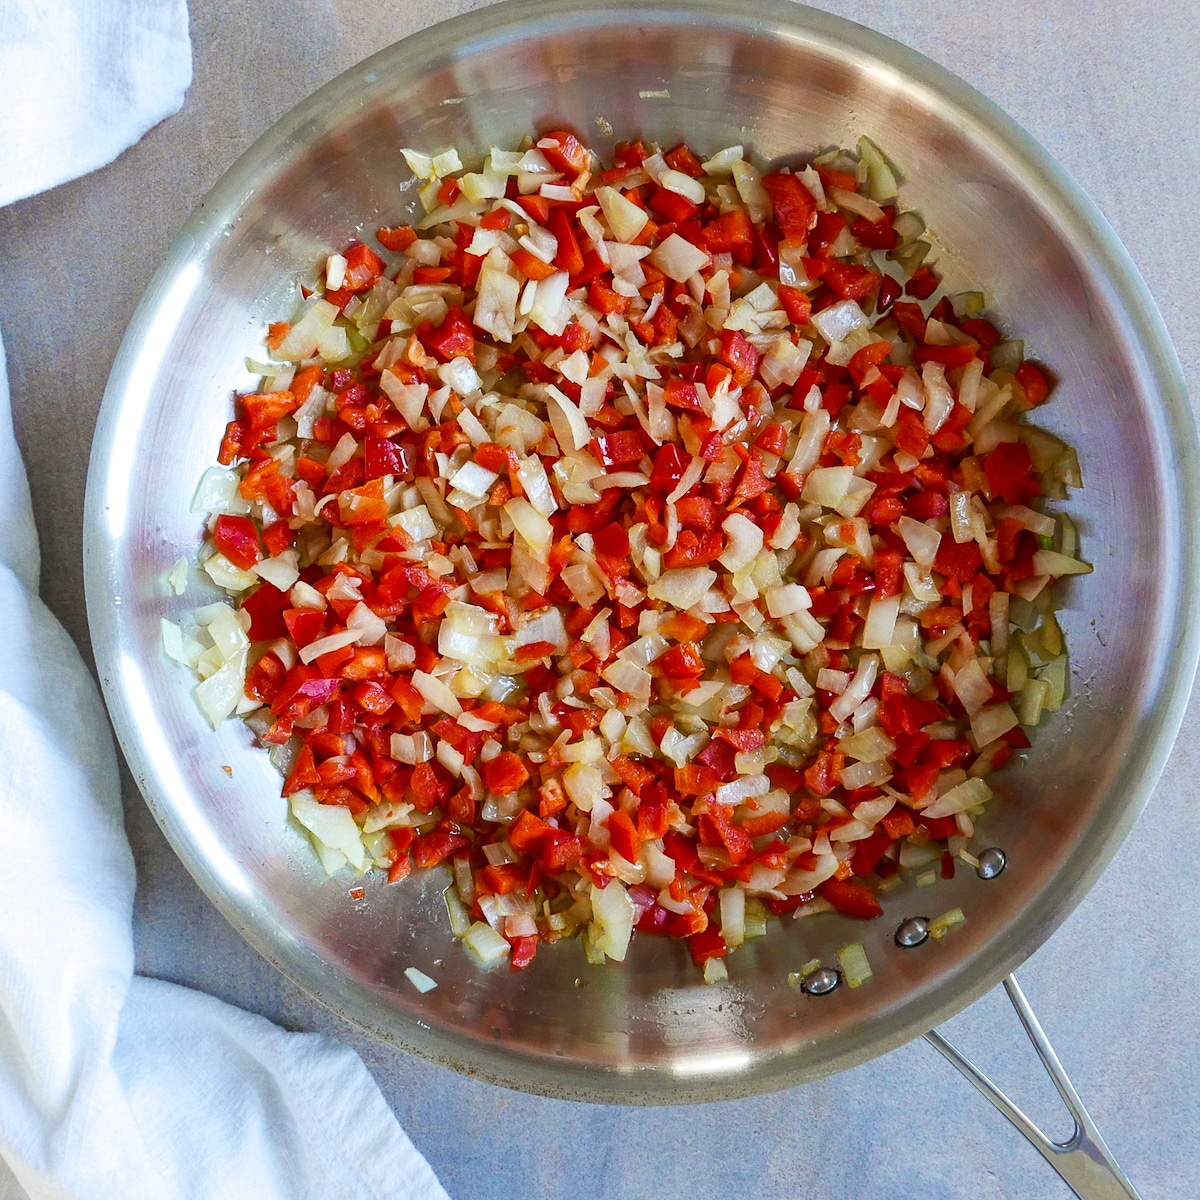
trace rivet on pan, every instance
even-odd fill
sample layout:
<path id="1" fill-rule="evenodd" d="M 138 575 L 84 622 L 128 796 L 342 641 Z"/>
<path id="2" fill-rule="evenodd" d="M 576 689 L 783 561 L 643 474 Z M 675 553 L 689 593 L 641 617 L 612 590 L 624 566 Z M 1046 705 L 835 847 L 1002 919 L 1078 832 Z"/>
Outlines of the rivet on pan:
<path id="1" fill-rule="evenodd" d="M 928 939 L 928 917 L 915 916 L 907 919 L 900 924 L 896 931 L 894 938 L 897 945 L 904 948 L 912 948 L 920 945 Z"/>
<path id="2" fill-rule="evenodd" d="M 801 988 L 805 993 L 815 996 L 829 994 L 837 988 L 840 982 L 840 974 L 836 969 L 822 967 L 814 971 L 805 978 L 801 984 Z"/>
<path id="3" fill-rule="evenodd" d="M 1004 871 L 1007 865 L 1007 858 L 1005 852 L 998 847 L 992 847 L 982 851 L 979 855 L 979 864 L 975 871 L 981 879 L 988 880 L 996 878 Z"/>

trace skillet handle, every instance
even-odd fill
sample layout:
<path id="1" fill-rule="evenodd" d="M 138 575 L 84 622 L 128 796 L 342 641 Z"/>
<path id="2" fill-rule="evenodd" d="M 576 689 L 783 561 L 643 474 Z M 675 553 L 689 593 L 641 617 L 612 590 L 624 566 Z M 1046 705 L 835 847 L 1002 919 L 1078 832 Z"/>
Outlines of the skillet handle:
<path id="1" fill-rule="evenodd" d="M 1140 1200 L 1139 1194 L 1116 1162 L 1066 1074 L 1049 1041 L 1013 975 L 1004 979 L 1004 987 L 1024 1029 L 1074 1121 L 1074 1132 L 1068 1141 L 1059 1143 L 1052 1140 L 982 1072 L 935 1029 L 924 1036 L 943 1055 L 1031 1142 L 1081 1200 Z"/>

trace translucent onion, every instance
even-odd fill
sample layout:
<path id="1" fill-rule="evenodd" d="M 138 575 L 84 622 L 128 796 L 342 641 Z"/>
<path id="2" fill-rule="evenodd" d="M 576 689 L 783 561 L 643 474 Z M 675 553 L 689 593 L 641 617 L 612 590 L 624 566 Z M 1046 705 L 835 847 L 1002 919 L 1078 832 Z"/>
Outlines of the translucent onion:
<path id="1" fill-rule="evenodd" d="M 870 320 L 854 300 L 842 300 L 812 315 L 811 321 L 828 343 L 843 342 L 851 332 L 857 329 L 869 327 Z"/>
<path id="2" fill-rule="evenodd" d="M 982 749 L 1018 725 L 1018 721 L 1009 704 L 1004 702 L 985 707 L 971 716 L 971 731 L 979 748 Z"/>
<path id="3" fill-rule="evenodd" d="M 718 573 L 706 567 L 668 569 L 646 589 L 652 599 L 661 600 L 680 610 L 690 609 L 700 601 L 716 581 Z"/>
<path id="4" fill-rule="evenodd" d="M 725 519 L 722 526 L 729 539 L 724 550 L 718 560 L 728 571 L 735 572 L 752 562 L 762 549 L 764 536 L 761 527 L 742 513 L 734 513 Z M 680 605 L 680 607 L 690 607 L 690 605 Z"/>
<path id="5" fill-rule="evenodd" d="M 458 717 L 463 711 L 459 700 L 443 681 L 428 673 L 416 669 L 412 675 L 412 683 L 423 698 L 436 708 L 454 717 Z"/>
<path id="6" fill-rule="evenodd" d="M 617 880 L 612 880 L 603 889 L 592 884 L 590 892 L 593 919 L 590 928 L 592 943 L 608 957 L 616 961 L 624 960 L 632 932 L 635 915 L 635 910 L 624 886 Z"/>
<path id="7" fill-rule="evenodd" d="M 931 526 L 907 516 L 901 516 L 897 524 L 897 528 L 915 562 L 925 570 L 931 568 L 940 546 L 942 534 Z"/>
<path id="8" fill-rule="evenodd" d="M 979 807 L 991 799 L 993 794 L 990 788 L 982 779 L 971 778 L 947 791 L 922 810 L 922 815 L 931 818 L 949 816 Z"/>
<path id="9" fill-rule="evenodd" d="M 846 688 L 830 707 L 829 711 L 832 717 L 839 722 L 846 720 L 871 692 L 877 675 L 879 662 L 877 654 L 864 654 L 860 659 L 854 676 Z"/>

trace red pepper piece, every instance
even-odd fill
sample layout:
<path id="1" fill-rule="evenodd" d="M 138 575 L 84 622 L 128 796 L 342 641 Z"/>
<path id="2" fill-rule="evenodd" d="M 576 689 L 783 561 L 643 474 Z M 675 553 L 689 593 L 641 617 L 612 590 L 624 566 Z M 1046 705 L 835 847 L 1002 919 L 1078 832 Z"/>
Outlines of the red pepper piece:
<path id="1" fill-rule="evenodd" d="M 687 681 L 698 679 L 703 676 L 705 669 L 703 661 L 695 644 L 689 641 L 685 641 L 672 646 L 654 661 L 654 666 L 667 678 L 678 681 Z"/>
<path id="2" fill-rule="evenodd" d="M 964 765 L 970 760 L 974 752 L 970 743 L 964 739 L 934 739 L 927 744 L 920 756 L 920 762 L 936 765 L 941 771 Z"/>
<path id="3" fill-rule="evenodd" d="M 829 796 L 840 781 L 841 766 L 845 756 L 835 752 L 821 751 L 812 765 L 806 769 L 804 774 L 806 785 L 817 797 Z"/>
<path id="4" fill-rule="evenodd" d="M 680 144 L 665 153 L 664 158 L 669 167 L 693 178 L 700 178 L 705 174 L 702 163 L 689 147 L 684 144 Z"/>
<path id="5" fill-rule="evenodd" d="M 772 203 L 775 220 L 784 238 L 791 240 L 806 240 L 813 225 L 816 212 L 816 201 L 812 194 L 798 177 L 788 174 L 770 174 L 763 177 L 763 185 Z"/>
<path id="6" fill-rule="evenodd" d="M 589 304 L 603 314 L 620 313 L 628 312 L 630 305 L 630 297 L 619 294 L 600 279 L 594 279 L 589 287 L 588 300 Z"/>
<path id="7" fill-rule="evenodd" d="M 607 818 L 606 825 L 609 831 L 611 848 L 629 862 L 636 863 L 640 857 L 641 838 L 631 818 L 622 809 L 617 809 Z"/>
<path id="8" fill-rule="evenodd" d="M 953 816 L 937 818 L 930 818 L 917 813 L 914 819 L 918 825 L 928 830 L 931 836 L 936 839 L 941 839 L 953 836 L 957 833 L 957 825 Z"/>
<path id="9" fill-rule="evenodd" d="M 606 469 L 632 466 L 640 463 L 645 453 L 641 438 L 636 432 L 629 430 L 622 430 L 614 433 L 598 435 L 591 440 L 591 451 Z"/>
<path id="10" fill-rule="evenodd" d="M 435 327 L 422 326 L 420 333 L 422 344 L 443 362 L 459 357 L 464 357 L 473 362 L 475 358 L 475 338 L 470 318 L 458 306 L 450 308 L 440 324 Z"/>
<path id="11" fill-rule="evenodd" d="M 322 633 L 326 617 L 325 612 L 321 610 L 288 608 L 282 614 L 284 623 L 297 649 L 302 649 L 315 640 Z"/>
<path id="12" fill-rule="evenodd" d="M 744 388 L 754 376 L 759 364 L 760 355 L 757 349 L 749 343 L 740 330 L 722 330 L 719 358 L 732 369 L 734 385 Z"/>
<path id="13" fill-rule="evenodd" d="M 847 369 L 857 386 L 862 387 L 866 378 L 873 375 L 872 369 L 875 368 L 889 356 L 893 348 L 890 342 L 882 341 L 869 344 L 855 353 L 847 365 Z"/>
<path id="14" fill-rule="evenodd" d="M 504 751 L 492 760 L 483 764 L 482 773 L 484 783 L 493 794 L 500 797 L 514 793 L 530 778 L 529 771 L 524 762 L 512 751 Z"/>
<path id="15" fill-rule="evenodd" d="M 885 209 L 883 218 L 873 222 L 861 216 L 851 222 L 851 232 L 861 244 L 871 249 L 884 250 L 891 250 L 895 248 L 898 240 L 893 225 L 893 213 Z"/>
<path id="16" fill-rule="evenodd" d="M 636 794 L 641 794 L 642 790 L 654 780 L 654 773 L 645 767 L 629 758 L 622 755 L 612 760 L 611 764 L 621 777 L 623 783 Z"/>
<path id="17" fill-rule="evenodd" d="M 942 364 L 948 369 L 964 366 L 978 356 L 979 346 L 975 341 L 966 343 L 943 346 L 937 345 L 919 345 L 915 348 L 914 359 L 917 363 L 933 362 Z"/>
<path id="18" fill-rule="evenodd" d="M 903 567 L 904 555 L 898 550 L 877 550 L 874 557 L 874 569 L 875 595 L 880 598 L 897 595 L 903 590 Z"/>
<path id="19" fill-rule="evenodd" d="M 688 947 L 694 963 L 698 968 L 702 968 L 705 962 L 713 958 L 724 958 L 728 951 L 727 943 L 717 928 L 711 924 L 703 930 L 687 937 Z"/>
<path id="20" fill-rule="evenodd" d="M 647 202 L 647 207 L 670 222 L 678 224 L 691 220 L 699 210 L 699 205 L 679 193 L 663 187 L 658 187 Z"/>
<path id="21" fill-rule="evenodd" d="M 885 816 L 880 822 L 891 839 L 898 839 L 907 836 L 915 831 L 916 825 L 911 813 L 906 809 L 897 807 Z"/>
<path id="22" fill-rule="evenodd" d="M 628 555 L 630 551 L 630 545 L 628 533 L 624 527 L 615 523 L 611 523 L 594 532 L 593 540 L 596 553 L 615 558 L 622 558 Z"/>
<path id="23" fill-rule="evenodd" d="M 742 828 L 733 824 L 728 813 L 722 806 L 713 804 L 709 812 L 700 815 L 697 819 L 697 823 L 701 844 L 712 846 L 723 845 L 733 863 L 737 864 L 749 857 L 753 850 L 752 837 Z"/>
<path id="24" fill-rule="evenodd" d="M 1036 480 L 1032 477 L 1033 463 L 1027 446 L 1021 442 L 1000 442 L 986 458 L 984 464 L 990 492 L 1012 504 L 1019 504 L 1040 493 Z"/>
<path id="25" fill-rule="evenodd" d="M 513 264 L 529 279 L 539 281 L 544 279 L 555 273 L 556 269 L 555 264 L 545 262 L 522 246 L 518 246 L 510 255 Z"/>
<path id="26" fill-rule="evenodd" d="M 841 912 L 861 918 L 873 918 L 882 915 L 882 909 L 872 890 L 868 885 L 857 880 L 836 878 L 827 881 L 819 890 L 819 894 Z"/>
<path id="27" fill-rule="evenodd" d="M 697 761 L 712 770 L 719 782 L 728 782 L 736 776 L 736 748 L 728 741 L 714 738 L 697 756 Z"/>
<path id="28" fill-rule="evenodd" d="M 753 260 L 756 244 L 756 229 L 744 209 L 731 209 L 703 227 L 700 240 L 711 253 L 730 253 L 737 264 L 748 267 Z"/>
<path id="29" fill-rule="evenodd" d="M 354 292 L 365 290 L 374 285 L 382 275 L 385 267 L 383 260 L 372 250 L 363 243 L 353 243 L 343 253 L 346 263 L 345 277 L 340 290 Z"/>
<path id="30" fill-rule="evenodd" d="M 435 828 L 432 832 L 417 838 L 413 845 L 413 856 L 418 867 L 431 867 L 468 846 L 466 839 L 458 835 Z"/>
<path id="31" fill-rule="evenodd" d="M 949 416 L 930 440 L 936 449 L 944 451 L 958 451 L 967 444 L 964 433 L 974 414 L 963 405 L 956 403 Z"/>
<path id="32" fill-rule="evenodd" d="M 543 842 L 538 861 L 548 875 L 560 874 L 572 862 L 582 857 L 584 847 L 581 838 L 562 830 L 552 829 Z"/>
<path id="33" fill-rule="evenodd" d="M 510 968 L 516 970 L 522 970 L 528 967 L 534 959 L 539 941 L 537 935 L 520 935 L 507 938 L 512 948 L 510 958 Z"/>
<path id="34" fill-rule="evenodd" d="M 968 582 L 979 570 L 982 560 L 980 548 L 975 542 L 958 543 L 948 536 L 943 536 L 934 563 L 934 570 L 943 575 L 961 582 Z"/>
<path id="35" fill-rule="evenodd" d="M 876 867 L 892 844 L 893 838 L 885 828 L 878 828 L 871 836 L 856 843 L 852 864 L 854 874 L 861 877 L 869 875 Z"/>
<path id="36" fill-rule="evenodd" d="M 394 702 L 391 696 L 379 683 L 371 681 L 362 681 L 356 687 L 353 694 L 355 703 L 361 708 L 376 715 L 383 715 L 393 706 Z"/>
<path id="37" fill-rule="evenodd" d="M 921 416 L 914 410 L 902 404 L 895 428 L 897 448 L 919 459 L 929 443 L 929 434 L 925 427 Z"/>
<path id="38" fill-rule="evenodd" d="M 577 175 L 589 169 L 591 162 L 590 151 L 569 131 L 556 130 L 548 133 L 538 140 L 537 146 L 556 169 L 571 175 Z"/>
<path id="39" fill-rule="evenodd" d="M 385 249 L 395 252 L 405 250 L 417 240 L 417 231 L 411 226 L 400 226 L 396 227 L 382 227 L 376 230 L 376 238 Z"/>
<path id="40" fill-rule="evenodd" d="M 700 763 L 691 763 L 681 768 L 676 768 L 673 773 L 675 789 L 682 796 L 698 796 L 713 791 L 720 781 L 713 770 Z"/>
<path id="41" fill-rule="evenodd" d="M 905 288 L 906 293 L 919 299 L 926 299 L 935 291 L 940 284 L 940 280 L 934 271 L 929 266 L 921 266 L 912 276 Z"/>
<path id="42" fill-rule="evenodd" d="M 1049 393 L 1050 384 L 1044 372 L 1037 366 L 1031 362 L 1023 362 L 1018 368 L 1015 374 L 1017 381 L 1024 390 L 1028 401 L 1035 406 L 1043 402 Z"/>
<path id="43" fill-rule="evenodd" d="M 655 452 L 649 485 L 650 490 L 668 493 L 674 489 L 681 479 L 687 464 L 684 451 L 673 442 L 666 442 Z"/>
<path id="44" fill-rule="evenodd" d="M 243 570 L 247 570 L 261 560 L 256 527 L 251 518 L 222 515 L 217 518 L 213 533 L 213 540 L 216 547 L 230 562 Z"/>
<path id="45" fill-rule="evenodd" d="M 288 594 L 264 582 L 242 602 L 241 608 L 251 616 L 251 625 L 247 635 L 251 641 L 266 641 L 288 636 L 288 631 L 282 616 L 284 608 L 290 605 Z"/>
<path id="46" fill-rule="evenodd" d="M 556 268 L 566 271 L 573 277 L 580 273 L 584 266 L 584 257 L 574 223 L 565 208 L 559 207 L 551 210 L 547 224 L 548 229 L 557 238 L 557 250 L 554 262 Z"/>
<path id="47" fill-rule="evenodd" d="M 545 840 L 553 830 L 552 826 L 528 810 L 523 810 L 518 817 L 509 828 L 508 840 L 515 850 L 522 854 L 536 855 Z"/>
<path id="48" fill-rule="evenodd" d="M 868 268 L 835 260 L 829 262 L 822 279 L 840 299 L 861 300 L 873 293 L 882 283 L 882 275 Z"/>
<path id="49" fill-rule="evenodd" d="M 664 401 L 671 406 L 699 413 L 703 412 L 694 384 L 677 377 L 667 379 L 664 389 Z"/>

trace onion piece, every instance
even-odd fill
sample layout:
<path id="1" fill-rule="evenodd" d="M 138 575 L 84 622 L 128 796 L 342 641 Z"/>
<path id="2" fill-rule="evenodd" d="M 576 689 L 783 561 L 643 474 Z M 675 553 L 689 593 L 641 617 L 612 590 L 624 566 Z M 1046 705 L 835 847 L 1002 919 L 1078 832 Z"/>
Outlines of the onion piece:
<path id="1" fill-rule="evenodd" d="M 616 189 L 606 186 L 597 189 L 594 195 L 614 236 L 621 242 L 630 243 L 639 235 L 649 219 L 649 213 L 629 200 Z"/>
<path id="2" fill-rule="evenodd" d="M 855 988 L 859 986 L 872 976 L 872 970 L 864 949 L 860 943 L 855 943 L 840 948 L 837 953 L 839 964 L 848 987 Z"/>
<path id="3" fill-rule="evenodd" d="M 979 807 L 991 799 L 993 794 L 989 786 L 982 779 L 971 778 L 944 793 L 922 810 L 922 816 L 929 818 L 937 818 L 952 815 Z"/>
<path id="4" fill-rule="evenodd" d="M 901 516 L 897 525 L 897 529 L 918 566 L 927 571 L 931 568 L 941 543 L 942 534 L 929 525 L 906 516 Z"/>
<path id="5" fill-rule="evenodd" d="M 829 711 L 832 717 L 840 722 L 848 718 L 853 712 L 869 695 L 874 685 L 879 665 L 878 655 L 865 653 L 860 659 L 854 675 L 847 687 L 831 705 Z"/>
<path id="6" fill-rule="evenodd" d="M 444 681 L 423 671 L 415 670 L 411 678 L 412 684 L 425 700 L 435 707 L 453 717 L 461 716 L 463 710 L 460 702 Z"/>
<path id="7" fill-rule="evenodd" d="M 811 322 L 829 344 L 844 342 L 853 331 L 870 326 L 870 321 L 859 305 L 854 300 L 842 300 L 812 315 Z"/>
<path id="8" fill-rule="evenodd" d="M 753 561 L 762 549 L 764 537 L 761 527 L 741 513 L 733 513 L 724 520 L 722 527 L 729 539 L 724 550 L 718 559 L 722 566 L 732 572 L 738 571 Z"/>
<path id="9" fill-rule="evenodd" d="M 710 258 L 708 253 L 676 233 L 672 233 L 669 237 L 663 240 L 650 255 L 649 261 L 674 281 L 682 283 L 709 264 Z"/>
<path id="10" fill-rule="evenodd" d="M 590 895 L 593 918 L 591 927 L 593 944 L 608 957 L 616 961 L 624 961 L 636 914 L 624 885 L 612 879 L 604 889 L 591 884 Z"/>
<path id="11" fill-rule="evenodd" d="M 680 610 L 690 609 L 700 601 L 716 581 L 718 573 L 706 567 L 677 568 L 666 571 L 647 588 L 650 598 L 663 601 Z"/>
<path id="12" fill-rule="evenodd" d="M 585 417 L 578 407 L 557 388 L 551 385 L 547 389 L 547 413 L 557 441 L 564 450 L 583 451 L 590 445 L 591 433 Z"/>

